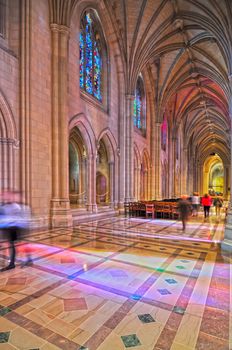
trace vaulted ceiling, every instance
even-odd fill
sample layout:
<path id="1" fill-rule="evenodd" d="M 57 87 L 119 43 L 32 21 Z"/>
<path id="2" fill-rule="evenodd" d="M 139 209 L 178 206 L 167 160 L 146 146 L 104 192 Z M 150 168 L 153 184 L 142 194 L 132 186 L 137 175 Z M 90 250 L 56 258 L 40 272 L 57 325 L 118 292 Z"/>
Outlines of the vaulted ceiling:
<path id="1" fill-rule="evenodd" d="M 225 162 L 230 163 L 230 140 L 231 124 L 229 114 L 232 114 L 232 0 L 95 0 L 94 2 L 88 1 L 86 5 L 94 4 L 107 13 L 110 19 L 112 30 L 116 35 L 124 67 L 126 93 L 133 93 L 139 72 L 148 71 L 156 109 L 154 118 L 161 121 L 166 113 L 168 118 L 169 126 L 175 132 L 181 122 L 185 135 L 185 148 L 191 143 L 191 147 L 203 162 L 211 152 L 218 153 Z M 81 0 L 49 0 L 51 12 L 51 21 L 69 26 L 71 16 L 77 4 L 86 2 Z"/>
<path id="2" fill-rule="evenodd" d="M 229 103 L 231 99 L 231 93 L 229 77 L 232 71 L 232 2 L 227 0 L 104 0 L 109 12 L 115 29 L 116 29 L 127 76 L 128 89 L 133 89 L 139 72 L 148 69 L 156 105 L 156 118 L 162 119 L 165 113 L 168 117 L 169 125 L 176 131 L 181 121 L 184 127 L 186 146 L 191 142 L 191 146 L 196 150 L 203 160 L 212 152 L 216 152 L 223 158 L 225 162 L 229 162 L 230 127 L 229 108 Z"/>

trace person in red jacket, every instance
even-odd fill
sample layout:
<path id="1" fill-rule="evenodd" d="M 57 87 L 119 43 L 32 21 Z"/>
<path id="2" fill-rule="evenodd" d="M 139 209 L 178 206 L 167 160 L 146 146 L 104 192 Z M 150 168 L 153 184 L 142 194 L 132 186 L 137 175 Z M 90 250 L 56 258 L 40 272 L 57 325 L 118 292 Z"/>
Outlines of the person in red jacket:
<path id="1" fill-rule="evenodd" d="M 211 197 L 207 194 L 205 194 L 203 198 L 202 196 L 202 200 L 201 202 L 204 208 L 204 216 L 205 218 L 209 217 L 210 207 L 212 203 L 212 201 Z"/>

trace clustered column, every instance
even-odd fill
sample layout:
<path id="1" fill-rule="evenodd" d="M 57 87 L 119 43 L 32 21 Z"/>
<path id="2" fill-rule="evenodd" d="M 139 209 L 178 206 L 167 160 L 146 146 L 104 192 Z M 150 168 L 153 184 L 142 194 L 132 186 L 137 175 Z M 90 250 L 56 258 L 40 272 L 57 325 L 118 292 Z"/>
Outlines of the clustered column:
<path id="1" fill-rule="evenodd" d="M 159 200 L 162 199 L 162 195 L 161 191 L 162 191 L 161 172 L 162 168 L 161 170 L 161 124 L 160 122 L 156 122 L 155 125 L 155 170 L 155 199 Z"/>
<path id="2" fill-rule="evenodd" d="M 125 202 L 128 202 L 133 201 L 134 197 L 133 191 L 134 177 L 134 143 L 133 122 L 133 108 L 134 96 L 132 95 L 126 95 L 126 127 L 125 154 L 125 165 L 126 163 L 125 170 Z"/>
<path id="3" fill-rule="evenodd" d="M 231 94 L 231 97 L 229 103 L 229 114 L 231 126 L 230 133 L 230 159 L 231 157 L 230 166 L 230 197 L 228 211 L 227 219 L 225 228 L 224 239 L 221 244 L 221 248 L 226 251 L 232 252 L 232 131 L 231 133 L 232 127 L 232 74 L 229 78 Z"/>
<path id="4" fill-rule="evenodd" d="M 66 26 L 55 24 L 51 24 L 52 40 L 52 189 L 51 212 L 51 222 L 53 227 L 66 227 L 72 225 L 72 216 L 70 210 L 68 176 L 68 121 L 67 98 L 67 78 L 68 56 L 68 48 L 69 30 Z"/>

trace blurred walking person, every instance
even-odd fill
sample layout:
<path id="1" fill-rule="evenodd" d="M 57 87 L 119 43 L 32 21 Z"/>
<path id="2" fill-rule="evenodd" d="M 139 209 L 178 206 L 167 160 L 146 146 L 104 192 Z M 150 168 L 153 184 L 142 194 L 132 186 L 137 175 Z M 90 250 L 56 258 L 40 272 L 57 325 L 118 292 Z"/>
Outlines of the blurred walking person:
<path id="1" fill-rule="evenodd" d="M 31 210 L 30 206 L 24 203 L 22 199 L 22 194 L 18 193 L 19 198 L 18 196 L 19 204 L 21 209 L 20 214 L 20 220 L 19 224 L 20 230 L 20 236 L 25 239 L 27 239 L 30 233 Z M 33 264 L 33 261 L 31 255 L 31 250 L 28 244 L 24 244 L 24 251 L 26 259 L 23 263 L 22 261 L 21 267 L 29 266 Z"/>
<path id="2" fill-rule="evenodd" d="M 9 243 L 9 248 L 10 254 L 9 261 L 9 265 L 1 269 L 2 272 L 8 270 L 15 268 L 16 251 L 15 244 L 19 237 L 20 227 L 19 229 L 20 213 L 21 209 L 19 204 L 15 201 L 14 192 L 7 190 L 2 193 L 2 201 L 0 221 L 0 227 L 3 231 Z"/>
<path id="3" fill-rule="evenodd" d="M 186 226 L 187 220 L 188 222 L 189 217 L 191 214 L 191 204 L 189 200 L 187 195 L 182 195 L 180 200 L 179 201 L 178 206 L 179 208 L 180 218 L 182 222 L 182 231 L 185 232 Z"/>
<path id="4" fill-rule="evenodd" d="M 218 217 L 220 216 L 220 212 L 223 204 L 223 199 L 219 197 L 216 197 L 213 202 L 213 204 L 215 207 L 216 216 Z"/>
<path id="5" fill-rule="evenodd" d="M 197 216 L 196 217 L 198 216 L 198 212 L 200 204 L 200 198 L 199 193 L 195 192 L 194 191 L 192 198 L 191 196 L 191 201 L 193 209 L 193 216 Z"/>

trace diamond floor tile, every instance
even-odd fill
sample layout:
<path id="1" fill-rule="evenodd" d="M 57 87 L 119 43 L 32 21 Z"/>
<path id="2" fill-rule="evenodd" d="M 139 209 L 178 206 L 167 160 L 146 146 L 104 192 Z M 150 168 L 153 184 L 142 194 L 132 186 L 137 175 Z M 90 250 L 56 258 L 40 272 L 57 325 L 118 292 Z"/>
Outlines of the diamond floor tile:
<path id="1" fill-rule="evenodd" d="M 141 314 L 143 315 L 138 315 L 138 317 L 142 323 L 148 323 L 155 322 L 154 318 L 149 314 Z"/>
<path id="2" fill-rule="evenodd" d="M 121 336 L 121 338 L 126 348 L 133 347 L 140 345 L 141 345 L 140 341 L 136 335 L 137 334 L 130 334 L 132 335 Z"/>
<path id="3" fill-rule="evenodd" d="M 10 336 L 10 332 L 0 332 L 0 343 L 7 343 L 9 339 Z"/>

